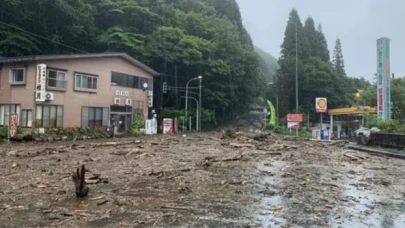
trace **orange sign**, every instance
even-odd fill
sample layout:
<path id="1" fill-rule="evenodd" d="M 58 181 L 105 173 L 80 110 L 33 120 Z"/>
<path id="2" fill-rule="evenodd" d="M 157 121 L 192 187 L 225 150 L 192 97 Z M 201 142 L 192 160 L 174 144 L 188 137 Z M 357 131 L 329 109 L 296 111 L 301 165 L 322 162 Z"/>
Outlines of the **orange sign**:
<path id="1" fill-rule="evenodd" d="M 14 113 L 10 113 L 9 116 L 9 137 L 10 139 L 18 137 L 17 136 L 18 120 L 18 115 Z"/>

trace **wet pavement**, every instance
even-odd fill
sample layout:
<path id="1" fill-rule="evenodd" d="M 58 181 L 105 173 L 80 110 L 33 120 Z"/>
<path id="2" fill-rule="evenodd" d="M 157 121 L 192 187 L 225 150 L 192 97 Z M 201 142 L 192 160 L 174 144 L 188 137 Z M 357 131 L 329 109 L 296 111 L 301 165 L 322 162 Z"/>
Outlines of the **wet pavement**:
<path id="1" fill-rule="evenodd" d="M 166 136 L 114 139 L 109 142 L 97 140 L 42 144 L 0 145 L 0 223 L 0 227 L 337 227 L 405 227 L 404 184 L 405 161 L 393 158 L 377 157 L 346 149 L 344 144 L 324 144 L 320 142 L 302 141 L 270 135 L 256 135 L 249 133 L 224 134 L 214 132 L 205 134 L 194 134 L 183 136 Z M 89 195 L 86 199 L 76 199 L 71 173 L 82 164 L 86 164 Z"/>

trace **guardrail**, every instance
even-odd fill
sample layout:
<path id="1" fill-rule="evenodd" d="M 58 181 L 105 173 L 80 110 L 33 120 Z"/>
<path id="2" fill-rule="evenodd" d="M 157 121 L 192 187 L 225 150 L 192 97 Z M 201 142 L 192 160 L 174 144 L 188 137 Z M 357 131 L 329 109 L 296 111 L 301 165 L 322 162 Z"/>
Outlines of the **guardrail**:
<path id="1" fill-rule="evenodd" d="M 405 134 L 401 134 L 383 133 L 371 133 L 369 143 L 369 145 L 374 146 L 392 148 L 399 149 L 403 150 L 405 147 Z"/>

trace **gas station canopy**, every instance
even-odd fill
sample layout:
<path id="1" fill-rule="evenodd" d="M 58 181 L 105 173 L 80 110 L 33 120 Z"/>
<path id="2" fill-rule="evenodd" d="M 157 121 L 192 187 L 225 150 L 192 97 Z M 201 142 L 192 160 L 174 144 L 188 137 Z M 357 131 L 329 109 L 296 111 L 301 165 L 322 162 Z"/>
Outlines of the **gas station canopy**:
<path id="1" fill-rule="evenodd" d="M 376 107 L 364 106 L 362 107 L 352 107 L 348 108 L 330 109 L 328 112 L 328 114 L 332 116 L 339 115 L 349 115 L 358 114 L 362 114 L 365 112 L 373 113 L 377 113 L 377 111 Z"/>

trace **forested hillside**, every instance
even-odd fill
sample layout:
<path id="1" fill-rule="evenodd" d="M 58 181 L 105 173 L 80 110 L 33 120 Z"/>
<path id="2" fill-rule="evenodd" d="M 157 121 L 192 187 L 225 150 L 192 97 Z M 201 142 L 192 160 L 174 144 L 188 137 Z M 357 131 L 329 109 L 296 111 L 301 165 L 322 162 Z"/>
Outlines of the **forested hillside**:
<path id="1" fill-rule="evenodd" d="M 243 26 L 239 7 L 235 0 L 38 0 L 33 1 L 21 0 L 0 0 L 0 56 L 15 56 L 45 54 L 111 52 L 125 52 L 150 66 L 163 74 L 155 79 L 155 107 L 182 109 L 184 105 L 184 88 L 188 80 L 203 75 L 203 100 L 204 116 L 203 121 L 212 122 L 214 114 L 217 122 L 232 118 L 258 104 L 265 105 L 265 99 L 278 96 L 280 117 L 295 109 L 295 45 L 297 28 L 298 49 L 299 111 L 314 117 L 315 97 L 327 97 L 329 109 L 356 104 L 353 94 L 358 89 L 365 89 L 371 85 L 363 79 L 349 78 L 345 73 L 342 43 L 337 38 L 331 60 L 326 40 L 320 24 L 316 26 L 314 20 L 310 17 L 302 24 L 296 10 L 291 11 L 281 47 L 280 57 L 277 64 L 272 56 L 254 47 L 250 36 Z M 169 88 L 167 93 L 161 95 L 161 86 L 165 81 Z M 197 86 L 199 82 L 195 81 L 190 86 Z M 271 87 L 269 81 L 275 82 Z M 178 90 L 170 87 L 181 87 Z"/>
<path id="2" fill-rule="evenodd" d="M 216 112 L 217 120 L 221 117 L 228 118 L 244 111 L 253 103 L 259 94 L 262 77 L 260 72 L 258 59 L 253 47 L 251 38 L 243 26 L 239 8 L 235 0 L 68 0 L 1 0 L 0 15 L 0 55 L 11 56 L 89 52 L 125 52 L 144 62 L 163 74 L 162 78 L 156 78 L 155 83 L 156 106 L 182 108 L 185 100 L 181 98 L 184 93 L 170 91 L 162 96 L 164 101 L 159 100 L 161 82 L 167 82 L 169 86 L 184 87 L 188 79 L 203 75 L 203 108 Z M 19 28 L 30 32 L 22 32 Z"/>
<path id="3" fill-rule="evenodd" d="M 259 62 L 261 71 L 264 77 L 267 82 L 273 82 L 276 75 L 276 73 L 279 67 L 277 62 L 277 58 L 266 52 L 258 47 L 254 47 L 256 52 L 259 56 L 260 57 Z"/>

